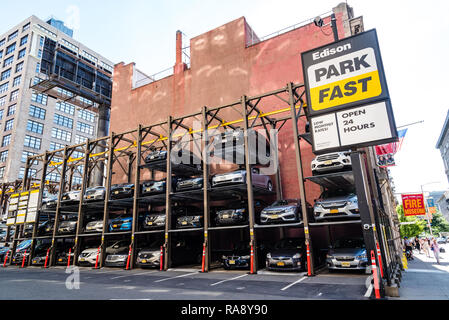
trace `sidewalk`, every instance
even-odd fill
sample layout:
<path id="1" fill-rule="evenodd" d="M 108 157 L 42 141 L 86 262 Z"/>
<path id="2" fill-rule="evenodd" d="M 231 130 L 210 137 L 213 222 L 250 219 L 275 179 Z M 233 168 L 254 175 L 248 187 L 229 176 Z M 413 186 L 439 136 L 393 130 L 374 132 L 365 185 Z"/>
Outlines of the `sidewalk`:
<path id="1" fill-rule="evenodd" d="M 440 265 L 437 264 L 432 251 L 430 251 L 431 256 L 430 258 L 426 257 L 425 253 L 419 254 L 418 251 L 414 250 L 414 260 L 408 262 L 408 269 L 402 273 L 402 279 L 399 290 L 400 298 L 389 298 L 389 300 L 449 300 L 449 246 L 447 245 L 440 245 L 440 247 L 444 247 L 446 251 L 445 253 L 440 253 Z"/>

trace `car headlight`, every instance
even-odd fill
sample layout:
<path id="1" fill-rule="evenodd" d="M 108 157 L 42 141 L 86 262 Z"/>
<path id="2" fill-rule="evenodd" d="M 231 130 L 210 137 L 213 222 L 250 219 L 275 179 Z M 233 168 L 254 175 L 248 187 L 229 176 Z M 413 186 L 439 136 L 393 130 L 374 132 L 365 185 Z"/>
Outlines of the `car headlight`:
<path id="1" fill-rule="evenodd" d="M 128 220 L 123 220 L 123 223 L 129 223 L 133 221 L 130 219 L 126 219 Z"/>
<path id="2" fill-rule="evenodd" d="M 367 257 L 366 252 L 362 254 L 355 257 L 359 260 L 363 260 L 368 258 Z"/>
<path id="3" fill-rule="evenodd" d="M 247 211 L 244 209 L 237 209 L 236 208 L 235 213 L 244 213 Z"/>
<path id="4" fill-rule="evenodd" d="M 271 253 L 267 253 L 266 257 L 267 259 L 271 259 Z"/>
<path id="5" fill-rule="evenodd" d="M 295 212 L 295 208 L 292 207 L 287 209 L 284 211 L 287 213 L 294 213 Z"/>
<path id="6" fill-rule="evenodd" d="M 221 258 L 224 260 L 228 259 L 227 258 L 227 256 L 223 255 Z"/>
<path id="7" fill-rule="evenodd" d="M 248 255 L 243 256 L 241 258 L 242 260 L 246 260 L 250 259 L 250 256 Z"/>
<path id="8" fill-rule="evenodd" d="M 155 223 L 156 221 L 159 222 L 165 222 L 166 218 L 165 220 L 165 216 L 159 216 L 155 219 Z"/>
<path id="9" fill-rule="evenodd" d="M 301 254 L 300 253 L 296 253 L 298 254 L 293 255 L 293 259 L 297 259 L 301 258 Z"/>
<path id="10" fill-rule="evenodd" d="M 327 259 L 331 259 L 335 257 L 334 256 L 330 254 L 327 254 L 326 257 Z"/>

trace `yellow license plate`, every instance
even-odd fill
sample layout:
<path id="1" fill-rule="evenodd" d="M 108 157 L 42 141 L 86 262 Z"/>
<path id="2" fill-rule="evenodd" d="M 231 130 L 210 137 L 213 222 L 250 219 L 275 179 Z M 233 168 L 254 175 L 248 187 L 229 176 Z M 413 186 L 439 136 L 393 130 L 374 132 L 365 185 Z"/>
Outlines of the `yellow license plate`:
<path id="1" fill-rule="evenodd" d="M 59 263 L 60 262 L 64 261 L 62 259 L 58 259 Z"/>
<path id="2" fill-rule="evenodd" d="M 117 225 L 113 225 L 113 228 L 117 228 L 119 226 Z"/>
<path id="3" fill-rule="evenodd" d="M 34 260 L 33 263 L 37 263 L 38 262 Z"/>
<path id="4" fill-rule="evenodd" d="M 344 267 L 350 267 L 351 266 L 350 262 L 341 262 L 341 266 Z"/>
<path id="5" fill-rule="evenodd" d="M 285 266 L 285 263 L 283 262 L 279 262 L 278 261 L 277 266 Z"/>
<path id="6" fill-rule="evenodd" d="M 334 214 L 335 213 L 339 213 L 339 210 L 337 209 L 332 209 L 331 208 L 330 213 Z"/>
<path id="7" fill-rule="evenodd" d="M 147 260 L 142 260 L 142 263 L 147 263 Z"/>
<path id="8" fill-rule="evenodd" d="M 221 216 L 225 219 L 229 218 L 229 215 L 226 214 L 226 215 Z"/>
<path id="9" fill-rule="evenodd" d="M 184 221 L 183 220 L 182 225 L 187 225 L 187 223 L 188 222 Z"/>
<path id="10" fill-rule="evenodd" d="M 85 258 L 80 258 L 79 261 L 83 262 L 84 260 L 85 262 Z"/>
<path id="11" fill-rule="evenodd" d="M 235 264 L 235 260 L 229 260 L 229 264 L 235 265 L 233 264 Z"/>
<path id="12" fill-rule="evenodd" d="M 332 165 L 332 161 L 330 160 L 326 161 L 323 163 L 326 165 Z"/>
<path id="13" fill-rule="evenodd" d="M 152 222 L 147 222 L 147 225 L 152 225 L 154 223 Z"/>
<path id="14" fill-rule="evenodd" d="M 277 219 L 280 217 L 277 215 L 273 215 L 272 214 L 271 219 Z"/>
<path id="15" fill-rule="evenodd" d="M 115 191 L 114 194 L 119 194 L 119 191 Z"/>

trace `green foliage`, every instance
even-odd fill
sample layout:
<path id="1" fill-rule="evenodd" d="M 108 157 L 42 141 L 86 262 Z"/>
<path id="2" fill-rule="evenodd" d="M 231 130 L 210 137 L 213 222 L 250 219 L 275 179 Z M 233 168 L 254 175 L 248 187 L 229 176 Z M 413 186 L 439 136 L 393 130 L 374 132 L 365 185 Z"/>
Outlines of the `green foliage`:
<path id="1" fill-rule="evenodd" d="M 438 213 L 433 214 L 431 223 L 432 229 L 434 235 L 437 235 L 442 232 L 449 232 L 449 224 L 447 221 L 440 212 L 436 212 Z M 428 227 L 425 229 L 428 230 Z"/>
<path id="2" fill-rule="evenodd" d="M 400 222 L 415 222 L 414 224 L 402 225 L 400 227 L 400 233 L 402 238 L 405 237 L 414 237 L 418 236 L 422 233 L 426 226 L 426 222 L 423 220 L 421 220 L 416 217 L 412 216 L 408 217 L 404 216 L 404 212 L 403 207 L 402 205 L 398 205 L 396 209 L 399 219 Z"/>

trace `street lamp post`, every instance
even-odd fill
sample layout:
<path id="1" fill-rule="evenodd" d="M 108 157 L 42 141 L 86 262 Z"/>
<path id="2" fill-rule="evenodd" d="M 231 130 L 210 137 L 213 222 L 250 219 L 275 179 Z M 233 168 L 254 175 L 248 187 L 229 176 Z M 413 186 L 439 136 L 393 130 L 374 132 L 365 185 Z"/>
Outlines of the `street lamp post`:
<path id="1" fill-rule="evenodd" d="M 440 183 L 440 181 L 436 182 L 431 182 L 423 184 L 419 187 L 421 187 L 421 191 L 423 195 L 425 208 L 426 214 L 426 216 L 430 232 L 431 236 L 432 237 L 433 237 L 432 226 L 431 228 L 430 218 L 429 216 L 424 193 L 423 186 L 438 183 Z"/>

